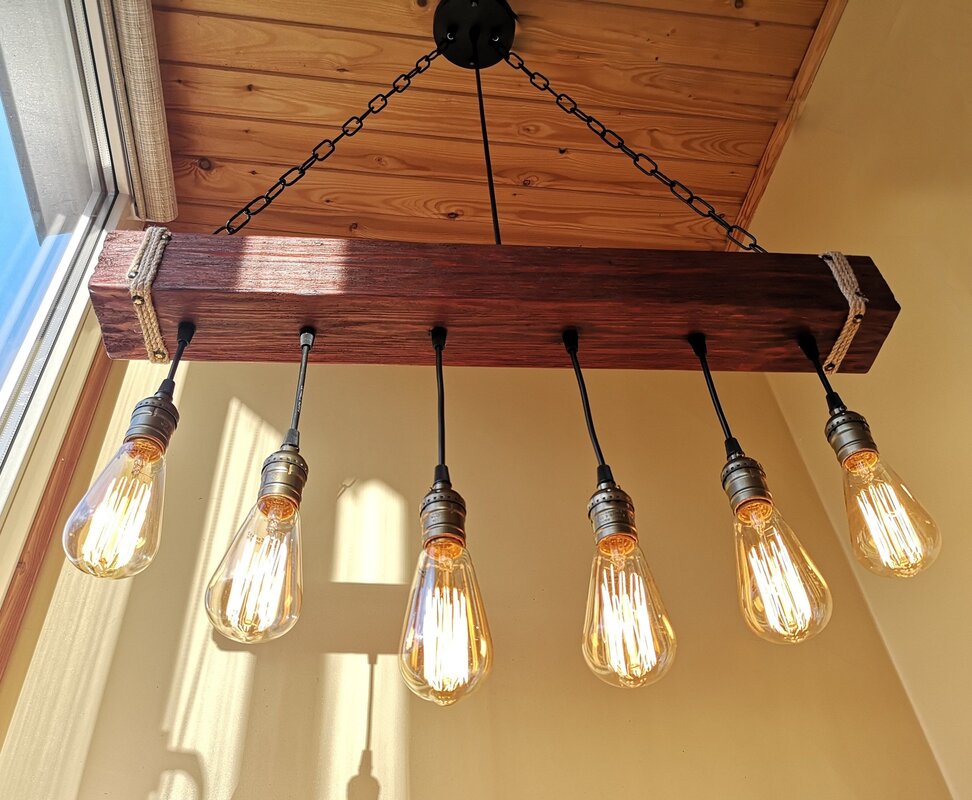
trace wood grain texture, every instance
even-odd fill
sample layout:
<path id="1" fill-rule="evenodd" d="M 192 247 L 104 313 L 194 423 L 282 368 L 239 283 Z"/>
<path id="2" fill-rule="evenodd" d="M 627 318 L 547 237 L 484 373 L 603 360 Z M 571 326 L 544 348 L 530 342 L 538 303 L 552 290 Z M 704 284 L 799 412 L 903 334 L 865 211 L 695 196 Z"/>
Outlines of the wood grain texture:
<path id="1" fill-rule="evenodd" d="M 318 29 L 302 25 L 157 10 L 155 17 L 161 60 L 314 78 L 324 78 L 389 85 L 395 76 L 411 67 L 419 56 L 433 48 L 430 37 L 401 38 L 392 35 L 340 29 Z M 679 113 L 699 113 L 701 97 L 706 114 L 747 119 L 777 119 L 786 112 L 786 96 L 800 60 L 753 73 L 725 70 L 716 76 L 712 69 L 686 64 L 662 63 L 639 50 L 626 50 L 617 58 L 610 52 L 599 53 L 596 60 L 578 64 L 579 52 L 550 52 L 539 43 L 534 47 L 521 46 L 524 54 L 562 90 L 589 104 L 595 98 L 604 106 L 614 108 L 642 108 L 646 99 L 652 108 Z M 446 64 L 437 65 L 415 80 L 425 88 L 473 94 L 468 71 Z M 487 91 L 492 94 L 517 98 L 536 92 L 525 79 L 505 65 L 486 71 Z M 760 108 L 757 103 L 768 95 L 778 100 L 771 108 Z M 575 61 L 574 69 L 561 71 L 555 64 L 566 60 Z M 813 30 L 797 28 L 806 32 L 806 41 L 797 47 L 801 56 Z"/>
<path id="2" fill-rule="evenodd" d="M 589 368 L 694 369 L 698 366 L 684 336 L 702 329 L 710 338 L 710 362 L 715 370 L 806 371 L 809 366 L 793 341 L 798 330 L 810 329 L 827 352 L 841 328 L 848 308 L 825 263 L 815 255 L 756 254 L 389 243 L 338 239 L 175 235 L 167 248 L 152 291 L 163 334 L 172 347 L 179 320 L 190 319 L 198 325 L 190 356 L 199 360 L 294 361 L 298 329 L 312 324 L 320 335 L 311 360 L 331 363 L 430 364 L 428 329 L 437 324 L 450 328 L 447 361 L 451 365 L 563 367 L 566 361 L 558 335 L 571 324 L 581 331 L 583 361 Z M 111 358 L 143 358 L 145 353 L 125 278 L 144 233 L 119 231 L 110 235 L 89 288 Z M 842 367 L 847 372 L 867 371 L 899 312 L 893 296 L 871 259 L 855 256 L 850 260 L 870 301 L 867 316 Z"/>
<path id="3" fill-rule="evenodd" d="M 785 141 L 784 125 L 805 93 L 834 19 L 826 0 L 518 0 L 517 49 L 530 65 L 640 151 L 656 159 L 664 171 L 714 203 L 726 219 L 737 222 L 755 207 Z M 155 0 L 155 21 L 181 212 L 175 230 L 204 232 L 221 206 L 228 218 L 354 114 L 429 48 L 436 0 L 275 0 L 238 0 Z M 300 189 L 289 189 L 247 232 L 466 243 L 490 240 L 474 75 L 441 59 L 352 138 Z M 642 174 L 514 70 L 501 63 L 482 74 L 505 243 L 712 249 L 726 247 L 718 228 L 696 218 L 658 183 Z"/>
<path id="4" fill-rule="evenodd" d="M 846 5 L 847 0 L 829 0 L 822 15 L 789 96 L 790 109 L 785 118 L 778 122 L 767 144 L 765 152 L 741 207 L 738 224 L 748 227 L 752 221 L 759 203 L 768 186 L 772 173 L 795 126 L 813 81 L 822 62 Z M 727 249 L 734 249 L 735 245 L 730 244 Z"/>
<path id="5" fill-rule="evenodd" d="M 282 123 L 301 123 L 316 132 L 306 135 L 303 146 L 310 146 L 340 126 L 352 112 L 386 86 L 306 78 L 169 63 L 162 65 L 162 79 L 170 121 L 174 114 L 189 113 Z M 775 122 L 658 113 L 651 109 L 611 109 L 594 97 L 588 105 L 604 124 L 620 132 L 633 147 L 650 152 L 660 158 L 710 160 L 731 164 L 758 165 Z M 575 119 L 564 114 L 543 97 L 524 93 L 521 97 L 488 96 L 490 142 L 563 148 L 578 151 L 604 153 L 604 145 Z M 481 142 L 477 105 L 474 94 L 449 93 L 426 90 L 418 83 L 405 94 L 393 98 L 387 111 L 368 120 L 368 131 L 388 131 L 422 139 L 426 136 Z M 450 121 L 447 128 L 435 123 L 442 118 Z M 215 143 L 205 151 L 215 151 Z"/>
<path id="6" fill-rule="evenodd" d="M 611 7 L 573 0 L 526 0 L 515 7 L 519 17 L 516 48 L 544 58 L 571 52 L 577 59 L 595 58 L 628 63 L 635 68 L 654 63 L 776 75 L 793 78 L 800 63 L 799 53 L 806 48 L 813 28 L 678 12 L 654 8 L 619 5 Z M 295 23 L 312 38 L 332 40 L 336 33 L 362 28 L 362 3 L 358 0 L 275 0 L 272 7 L 272 24 Z M 405 42 L 427 43 L 437 2 L 419 6 L 395 0 L 368 0 L 367 20 L 373 34 L 383 34 Z M 266 0 L 236 0 L 229 9 L 224 0 L 182 0 L 170 7 L 188 12 L 190 18 L 212 17 L 230 23 L 242 16 L 251 29 L 268 19 Z M 310 60 L 296 59 L 302 48 L 302 37 L 294 33 L 272 32 L 268 27 L 248 41 L 252 43 L 282 37 L 295 49 L 287 63 L 304 65 Z M 238 35 L 228 23 L 223 36 L 231 40 Z"/>
<path id="7" fill-rule="evenodd" d="M 643 21 L 642 12 L 676 12 L 681 16 L 688 14 L 722 18 L 728 20 L 746 20 L 814 27 L 821 14 L 826 0 L 747 0 L 743 3 L 730 0 L 592 0 L 605 6 L 622 6 L 626 20 Z M 312 0 L 277 0 L 269 14 L 267 5 L 251 0 L 235 3 L 231 9 L 216 0 L 161 0 L 156 6 L 180 10 L 238 14 L 249 17 L 266 17 L 301 22 L 309 18 L 317 20 L 317 24 L 352 28 L 360 26 L 365 9 L 355 0 L 330 0 L 325 4 Z M 436 2 L 427 0 L 370 0 L 368 19 L 379 25 L 382 31 L 423 37 L 431 27 Z M 564 1 L 552 3 L 547 0 L 520 0 L 514 6 L 523 21 L 544 15 L 568 16 L 573 8 L 565 8 Z M 605 8 L 603 13 L 611 13 L 612 8 Z"/>
<path id="8" fill-rule="evenodd" d="M 645 247 L 679 247 L 686 241 L 700 242 L 700 246 L 722 247 L 718 227 L 666 196 L 627 197 L 619 195 L 591 195 L 578 204 L 575 193 L 537 187 L 498 185 L 497 202 L 505 242 L 599 246 L 619 240 L 638 241 Z M 260 226 L 273 231 L 274 221 L 282 211 L 318 212 L 316 224 L 308 233 L 328 233 L 336 218 L 343 230 L 348 219 L 366 218 L 378 214 L 400 221 L 394 227 L 386 229 L 380 239 L 415 241 L 410 225 L 418 218 L 435 219 L 443 223 L 437 241 L 450 241 L 454 225 L 462 226 L 467 220 L 485 220 L 490 216 L 485 181 L 479 183 L 407 176 L 396 174 L 353 173 L 324 169 L 309 171 L 303 179 L 283 192 L 270 208 L 258 215 L 248 227 Z M 281 166 L 175 158 L 174 163 L 176 188 L 180 199 L 199 202 L 222 202 L 224 222 L 242 202 L 264 192 L 282 172 Z M 729 216 L 738 213 L 737 205 L 723 204 Z"/>
<path id="9" fill-rule="evenodd" d="M 0 611 L 0 680 L 2 680 L 25 616 L 35 584 L 54 535 L 58 533 L 56 525 L 96 409 L 109 375 L 111 363 L 104 352 L 98 351 L 91 365 L 81 393 L 77 401 L 74 413 L 63 439 L 53 468 L 50 474 Z"/>
<path id="10" fill-rule="evenodd" d="M 668 197 L 670 192 L 663 184 L 647 178 L 627 159 L 603 146 L 597 152 L 577 152 L 567 148 L 490 142 L 495 183 L 512 186 L 548 188 L 579 192 Z M 280 174 L 305 159 L 318 138 L 308 126 L 256 120 L 239 120 L 222 117 L 175 112 L 169 114 L 170 147 L 177 157 L 199 157 L 211 162 L 225 160 L 278 166 Z M 470 139 L 441 139 L 375 130 L 343 142 L 338 152 L 317 170 L 442 179 L 443 174 L 450 181 L 462 180 L 482 186 L 484 179 L 482 142 Z M 667 174 L 676 174 L 687 185 L 713 199 L 733 201 L 748 189 L 756 168 L 707 160 L 670 159 L 661 162 Z M 437 152 L 434 159 L 428 158 L 431 147 Z"/>

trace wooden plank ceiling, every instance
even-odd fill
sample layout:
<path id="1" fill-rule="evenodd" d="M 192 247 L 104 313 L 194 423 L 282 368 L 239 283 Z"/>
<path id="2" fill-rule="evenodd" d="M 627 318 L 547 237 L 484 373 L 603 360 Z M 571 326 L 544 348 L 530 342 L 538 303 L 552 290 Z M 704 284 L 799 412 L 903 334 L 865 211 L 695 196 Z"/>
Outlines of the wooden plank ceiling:
<path id="1" fill-rule="evenodd" d="M 711 200 L 728 219 L 747 225 L 844 6 L 841 0 L 513 0 L 520 19 L 515 47 L 532 69 L 540 71 L 635 148 L 655 157 L 663 170 Z M 155 0 L 155 19 L 180 212 L 173 230 L 209 233 L 329 135 L 431 48 L 432 0 Z M 244 233 L 378 238 L 410 241 L 484 243 L 492 239 L 473 73 L 440 59 L 359 132 L 249 224 Z M 720 229 L 699 218 L 530 85 L 524 76 L 501 63 L 483 73 L 503 243 L 515 244 L 698 249 L 724 249 Z"/>

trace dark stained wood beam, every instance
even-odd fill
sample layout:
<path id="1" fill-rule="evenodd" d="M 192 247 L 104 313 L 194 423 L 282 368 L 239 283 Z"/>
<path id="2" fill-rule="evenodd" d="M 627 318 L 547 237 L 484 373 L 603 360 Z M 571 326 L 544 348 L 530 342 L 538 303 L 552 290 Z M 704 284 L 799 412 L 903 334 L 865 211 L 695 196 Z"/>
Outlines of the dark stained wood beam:
<path id="1" fill-rule="evenodd" d="M 581 332 L 581 362 L 589 368 L 696 369 L 698 365 L 684 337 L 695 329 L 707 333 L 712 368 L 731 371 L 808 371 L 809 366 L 794 342 L 798 332 L 809 328 L 826 354 L 847 317 L 847 304 L 824 261 L 814 255 L 476 245 L 444 245 L 339 239 L 173 234 L 153 287 L 153 298 L 166 342 L 173 352 L 178 321 L 194 320 L 198 329 L 187 357 L 199 361 L 296 361 L 298 329 L 310 324 L 320 335 L 311 357 L 314 362 L 374 364 L 432 364 L 433 358 L 427 331 L 436 324 L 449 327 L 448 365 L 550 367 L 569 367 L 560 339 L 562 328 L 575 325 Z M 110 234 L 89 288 L 111 358 L 145 359 L 145 351 L 127 286 L 127 275 L 144 233 L 120 231 Z M 865 372 L 870 368 L 900 309 L 872 259 L 858 256 L 850 259 L 870 305 L 843 366 L 843 372 Z"/>

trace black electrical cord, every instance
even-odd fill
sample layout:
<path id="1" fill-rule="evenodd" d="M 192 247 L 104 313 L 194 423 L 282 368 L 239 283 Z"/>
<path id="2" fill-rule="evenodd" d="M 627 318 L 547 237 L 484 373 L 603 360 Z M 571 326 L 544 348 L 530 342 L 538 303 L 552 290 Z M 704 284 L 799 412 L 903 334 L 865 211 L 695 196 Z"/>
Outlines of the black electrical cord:
<path id="1" fill-rule="evenodd" d="M 447 328 L 437 326 L 432 329 L 430 333 L 435 353 L 435 358 L 437 389 L 437 420 L 438 460 L 435 469 L 435 480 L 449 482 L 449 473 L 446 464 L 445 439 L 445 405 L 443 367 L 442 354 L 445 346 L 447 335 Z"/>
<path id="2" fill-rule="evenodd" d="M 817 343 L 815 337 L 807 331 L 799 333 L 798 342 L 801 350 L 814 367 L 824 389 L 829 410 L 832 414 L 847 410 L 841 398 L 833 388 L 823 368 Z"/>
<path id="3" fill-rule="evenodd" d="M 482 138 L 483 142 L 486 172 L 495 244 L 502 245 L 493 175 L 485 110 L 478 51 L 476 41 L 480 31 L 474 27 L 471 32 L 473 39 L 473 48 L 475 64 L 475 73 Z"/>
<path id="4" fill-rule="evenodd" d="M 579 336 L 578 332 L 574 327 L 563 330 L 562 339 L 566 350 L 570 358 L 574 371 L 581 397 L 582 405 L 588 432 L 598 465 L 598 483 L 613 481 L 610 467 L 606 462 L 597 435 L 593 420 L 589 397 L 586 385 L 578 358 Z"/>
<path id="5" fill-rule="evenodd" d="M 310 351 L 315 339 L 315 332 L 312 328 L 306 327 L 301 330 L 300 335 L 301 357 L 298 377 L 291 423 L 284 440 L 284 446 L 299 447 L 299 433 L 298 429 L 300 416 L 302 408 L 302 401 Z"/>
<path id="6" fill-rule="evenodd" d="M 705 334 L 699 332 L 692 332 L 687 338 L 699 360 L 710 396 L 724 436 L 727 458 L 744 454 L 737 439 L 733 436 L 715 386 L 707 359 L 707 347 Z"/>
<path id="7" fill-rule="evenodd" d="M 168 374 L 161 384 L 158 393 L 166 395 L 171 398 L 174 393 L 175 385 L 175 376 L 179 365 L 183 357 L 185 351 L 191 342 L 195 332 L 195 326 L 192 322 L 184 321 L 179 324 L 177 332 L 177 339 L 178 343 L 176 352 L 171 362 Z"/>

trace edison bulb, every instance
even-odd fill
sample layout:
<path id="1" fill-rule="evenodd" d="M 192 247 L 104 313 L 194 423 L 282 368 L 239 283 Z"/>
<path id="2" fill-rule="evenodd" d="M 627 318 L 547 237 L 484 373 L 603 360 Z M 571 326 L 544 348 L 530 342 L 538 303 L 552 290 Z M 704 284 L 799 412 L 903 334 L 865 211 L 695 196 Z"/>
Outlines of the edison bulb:
<path id="1" fill-rule="evenodd" d="M 71 563 L 84 572 L 98 577 L 117 579 L 133 576 L 146 568 L 157 553 L 160 541 L 165 473 L 164 450 L 155 440 L 140 437 L 127 440 L 93 483 L 67 521 L 63 534 L 64 550 Z"/>
<path id="2" fill-rule="evenodd" d="M 863 450 L 851 455 L 843 462 L 845 503 L 853 552 L 859 561 L 872 572 L 883 576 L 912 577 L 928 567 L 938 555 L 941 545 L 941 537 L 937 525 L 888 464 L 874 450 Z"/>
<path id="3" fill-rule="evenodd" d="M 588 666 L 600 679 L 614 686 L 629 688 L 644 686 L 659 680 L 672 665 L 676 650 L 676 639 L 664 605 L 643 553 L 635 537 L 626 534 L 608 536 L 598 543 L 593 562 L 584 630 L 583 653 Z"/>
<path id="4" fill-rule="evenodd" d="M 248 515 L 211 580 L 206 591 L 205 604 L 208 615 L 215 629 L 228 638 L 243 643 L 255 643 L 274 639 L 288 632 L 296 623 L 300 613 L 302 597 L 302 575 L 300 541 L 300 519 L 298 505 L 288 497 L 269 495 L 261 498 Z"/>
<path id="5" fill-rule="evenodd" d="M 739 596 L 744 620 L 758 636 L 775 643 L 799 643 L 815 636 L 828 624 L 832 610 L 832 598 L 826 582 L 800 542 L 772 503 L 761 498 L 743 503 L 736 511 L 735 534 Z"/>
<path id="6" fill-rule="evenodd" d="M 492 660 L 492 641 L 471 557 L 463 543 L 450 536 L 427 541 L 420 555 L 413 582 L 401 641 L 399 664 L 404 680 L 414 694 L 441 705 L 450 705 L 473 691 L 489 673 Z"/>

